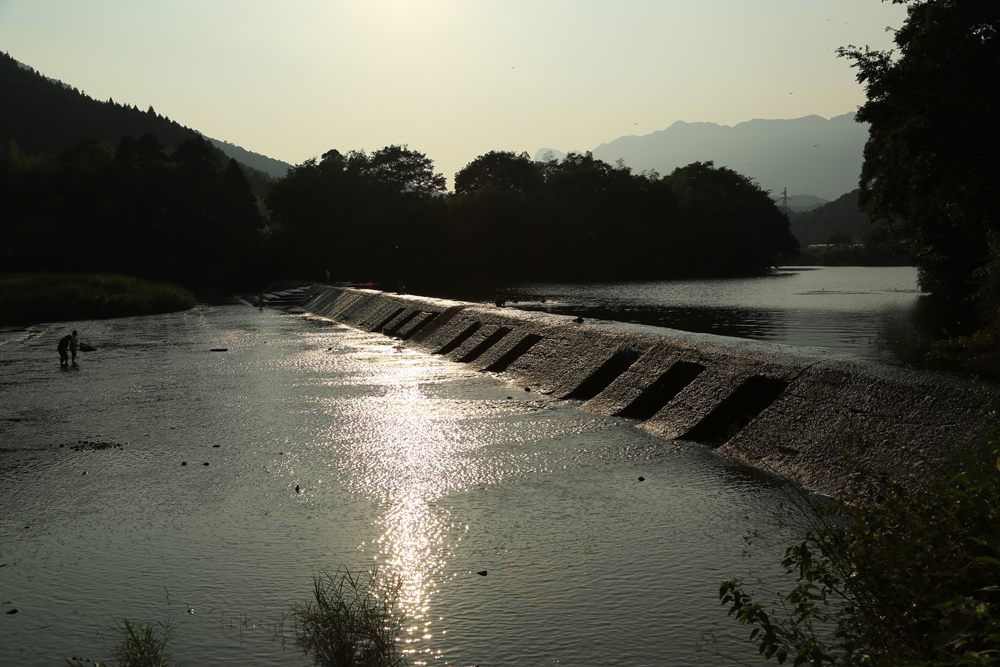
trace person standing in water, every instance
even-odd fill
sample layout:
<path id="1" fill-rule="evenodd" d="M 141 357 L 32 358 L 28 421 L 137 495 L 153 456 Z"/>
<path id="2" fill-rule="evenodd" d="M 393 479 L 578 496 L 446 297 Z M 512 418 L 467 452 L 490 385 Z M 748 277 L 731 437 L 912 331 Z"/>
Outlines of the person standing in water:
<path id="1" fill-rule="evenodd" d="M 73 330 L 70 338 L 69 345 L 69 349 L 71 356 L 72 363 L 75 364 L 76 360 L 77 352 L 79 348 L 79 343 L 77 331 Z"/>
<path id="2" fill-rule="evenodd" d="M 72 336 L 68 335 L 60 339 L 57 348 L 60 360 L 60 366 L 64 366 L 68 365 L 68 354 L 67 352 Z"/>

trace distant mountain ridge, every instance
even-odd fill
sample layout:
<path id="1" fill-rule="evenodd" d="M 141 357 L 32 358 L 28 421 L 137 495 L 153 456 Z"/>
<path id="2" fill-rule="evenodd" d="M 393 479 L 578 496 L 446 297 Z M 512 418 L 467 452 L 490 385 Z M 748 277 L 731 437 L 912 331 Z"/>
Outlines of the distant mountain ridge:
<path id="1" fill-rule="evenodd" d="M 282 178 L 293 165 L 261 154 L 250 151 L 226 141 L 205 137 L 205 139 L 214 145 L 229 157 L 234 158 L 240 163 L 266 173 L 275 178 Z"/>
<path id="2" fill-rule="evenodd" d="M 809 211 L 823 206 L 829 202 L 825 199 L 811 195 L 789 195 L 787 199 L 787 206 L 789 210 L 796 211 Z M 785 205 L 779 193 L 776 197 L 773 191 L 771 197 L 775 199 L 779 205 Z"/>
<path id="3" fill-rule="evenodd" d="M 855 122 L 854 112 L 827 119 L 817 115 L 793 119 L 756 119 L 730 126 L 704 122 L 677 121 L 665 129 L 641 136 L 624 136 L 598 146 L 592 151 L 595 157 L 611 164 L 620 159 L 635 171 L 655 170 L 664 175 L 693 162 L 713 161 L 717 167 L 724 166 L 756 180 L 775 195 L 785 189 L 791 194 L 811 194 L 827 200 L 833 200 L 857 188 L 863 160 L 863 149 L 868 137 L 868 125 Z M 559 152 L 547 147 L 535 155 L 539 160 L 543 151 L 551 151 L 558 158 Z"/>

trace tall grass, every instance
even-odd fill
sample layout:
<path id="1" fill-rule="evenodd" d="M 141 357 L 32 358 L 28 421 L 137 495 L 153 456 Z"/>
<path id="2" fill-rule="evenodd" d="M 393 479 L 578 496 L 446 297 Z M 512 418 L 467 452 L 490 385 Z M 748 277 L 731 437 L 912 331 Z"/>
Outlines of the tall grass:
<path id="1" fill-rule="evenodd" d="M 324 572 L 314 578 L 312 601 L 294 603 L 275 626 L 275 637 L 284 640 L 286 627 L 291 626 L 296 646 L 319 667 L 406 667 L 406 660 L 397 647 L 404 617 L 398 609 L 402 580 L 383 575 L 377 567 L 355 574 L 342 566 L 334 575 Z M 141 623 L 125 617 L 109 628 L 119 639 L 111 648 L 112 659 L 120 667 L 181 667 L 181 663 L 172 664 L 167 650 L 174 645 L 173 636 L 176 627 L 173 622 Z M 80 658 L 62 658 L 70 667 L 85 667 Z"/>
<path id="2" fill-rule="evenodd" d="M 31 274 L 0 274 L 0 324 L 24 324 L 43 321 L 60 321 L 146 315 L 187 310 L 197 303 L 195 296 L 186 290 L 171 284 L 147 281 L 125 276 L 108 274 L 35 273 Z"/>
<path id="3" fill-rule="evenodd" d="M 119 637 L 119 641 L 112 647 L 113 658 L 117 663 L 117 667 L 169 667 L 171 663 L 167 650 L 171 645 L 174 626 L 171 622 L 144 624 L 124 617 L 111 628 Z M 78 659 L 63 659 L 70 667 L 84 667 Z M 181 667 L 181 663 L 177 663 L 174 667 Z"/>
<path id="4" fill-rule="evenodd" d="M 405 657 L 398 652 L 397 643 L 403 618 L 396 608 L 402 586 L 401 581 L 389 579 L 381 574 L 377 568 L 353 574 L 345 568 L 341 568 L 334 574 L 324 573 L 314 578 L 313 600 L 292 605 L 284 620 L 290 621 L 295 633 L 295 642 L 317 667 L 394 667 L 406 665 Z"/>

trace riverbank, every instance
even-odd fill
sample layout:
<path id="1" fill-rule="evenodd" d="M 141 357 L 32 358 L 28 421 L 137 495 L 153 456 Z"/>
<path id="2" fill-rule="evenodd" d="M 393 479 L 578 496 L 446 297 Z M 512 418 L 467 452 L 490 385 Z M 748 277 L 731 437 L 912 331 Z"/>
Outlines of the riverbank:
<path id="1" fill-rule="evenodd" d="M 196 305 L 198 299 L 190 292 L 172 284 L 148 281 L 121 275 L 78 273 L 25 273 L 19 274 L 0 274 L 0 325 L 21 325 L 37 322 L 64 321 L 150 315 L 188 310 Z"/>

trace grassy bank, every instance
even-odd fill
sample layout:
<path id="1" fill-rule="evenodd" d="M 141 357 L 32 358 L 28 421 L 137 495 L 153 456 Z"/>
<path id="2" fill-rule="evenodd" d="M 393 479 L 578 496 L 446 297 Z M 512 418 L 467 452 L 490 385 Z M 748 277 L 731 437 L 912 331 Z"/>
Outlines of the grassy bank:
<path id="1" fill-rule="evenodd" d="M 24 324 L 45 321 L 63 321 L 157 314 L 191 309 L 197 302 L 195 296 L 186 290 L 171 284 L 146 281 L 125 276 L 105 274 L 33 273 L 29 274 L 0 274 L 0 324 Z"/>

